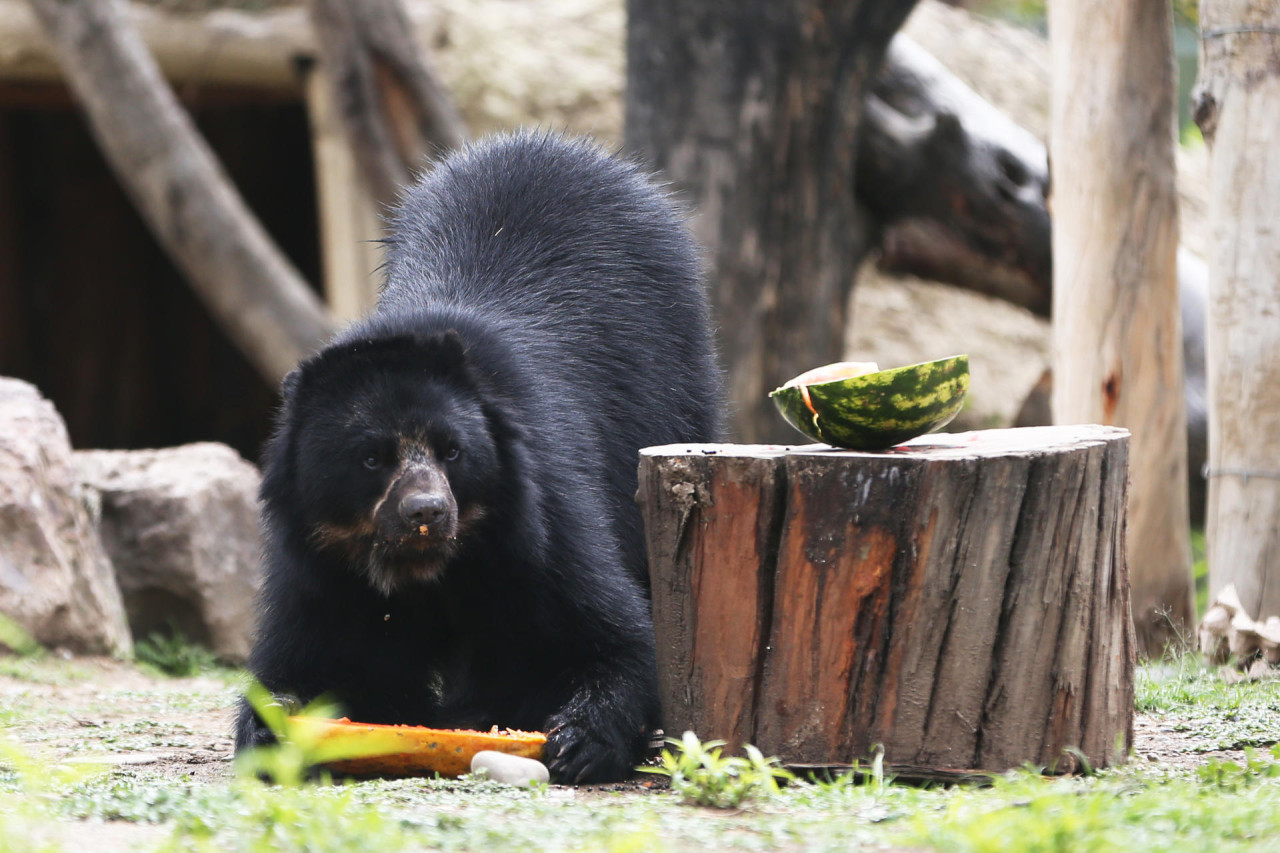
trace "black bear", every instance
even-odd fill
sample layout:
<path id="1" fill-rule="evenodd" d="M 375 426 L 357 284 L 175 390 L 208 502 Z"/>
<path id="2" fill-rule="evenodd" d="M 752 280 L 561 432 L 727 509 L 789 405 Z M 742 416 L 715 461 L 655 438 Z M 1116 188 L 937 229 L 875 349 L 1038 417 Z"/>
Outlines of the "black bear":
<path id="1" fill-rule="evenodd" d="M 269 690 L 302 701 L 328 694 L 356 721 L 466 728 L 506 727 L 549 732 L 545 758 L 556 781 L 616 780 L 630 772 L 657 720 L 655 657 L 641 521 L 634 501 L 639 447 L 717 438 L 721 399 L 698 255 L 678 208 L 640 169 L 585 142 L 547 133 L 524 133 L 493 138 L 448 156 L 408 193 L 392 221 L 383 291 L 373 315 L 353 325 L 287 377 L 277 427 L 264 452 L 265 574 L 250 669 Z M 271 739 L 258 718 L 242 704 L 236 734 L 237 750 Z"/>

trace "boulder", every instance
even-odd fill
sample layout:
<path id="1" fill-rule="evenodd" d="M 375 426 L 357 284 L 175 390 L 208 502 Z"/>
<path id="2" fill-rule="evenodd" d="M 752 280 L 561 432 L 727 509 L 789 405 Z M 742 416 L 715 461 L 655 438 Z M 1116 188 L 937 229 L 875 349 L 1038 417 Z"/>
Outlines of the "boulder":
<path id="1" fill-rule="evenodd" d="M 258 585 L 259 535 L 257 519 L 258 471 L 225 444 L 201 443 L 173 448 L 137 451 L 81 451 L 74 456 L 81 483 L 101 496 L 100 537 L 114 563 L 133 637 L 142 639 L 154 632 L 168 633 L 173 629 L 213 650 L 219 658 L 232 663 L 242 662 L 248 654 L 253 627 L 254 599 Z"/>
<path id="2" fill-rule="evenodd" d="M 0 377 L 0 611 L 17 621 L 41 644 L 83 653 L 131 654 L 131 643 L 120 592 L 86 501 L 93 497 L 84 493 L 75 474 L 69 437 L 61 416 L 33 385 L 18 380 Z"/>

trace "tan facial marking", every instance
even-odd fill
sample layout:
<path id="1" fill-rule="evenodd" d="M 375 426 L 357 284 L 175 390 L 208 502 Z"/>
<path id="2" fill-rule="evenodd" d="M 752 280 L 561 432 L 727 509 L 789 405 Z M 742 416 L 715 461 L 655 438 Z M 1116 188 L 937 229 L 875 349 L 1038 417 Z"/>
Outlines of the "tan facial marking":
<path id="1" fill-rule="evenodd" d="M 351 525 L 338 525 L 322 523 L 315 525 L 312 529 L 310 536 L 311 541 L 321 548 L 340 548 L 352 553 L 358 552 L 361 548 L 361 540 L 374 536 L 376 529 L 372 519 L 362 519 Z"/>

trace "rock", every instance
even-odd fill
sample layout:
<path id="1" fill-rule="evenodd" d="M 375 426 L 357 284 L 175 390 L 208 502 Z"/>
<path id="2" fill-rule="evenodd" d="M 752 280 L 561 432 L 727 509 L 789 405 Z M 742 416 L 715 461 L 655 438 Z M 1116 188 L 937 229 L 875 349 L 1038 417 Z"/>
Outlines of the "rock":
<path id="1" fill-rule="evenodd" d="M 491 780 L 504 784 L 516 786 L 523 786 L 535 783 L 547 783 L 549 779 L 549 771 L 543 763 L 537 760 L 484 749 L 474 755 L 471 764 L 471 773 L 476 774 L 482 773 Z"/>
<path id="2" fill-rule="evenodd" d="M 74 455 L 81 483 L 101 495 L 100 535 L 113 560 L 133 636 L 139 638 L 175 628 L 191 639 L 208 646 L 223 661 L 241 663 L 249 653 L 259 572 L 259 534 L 257 520 L 258 471 L 227 445 L 204 443 L 166 449 L 137 451 L 83 451 Z"/>
<path id="3" fill-rule="evenodd" d="M 109 558 L 100 541 L 83 492 L 75 475 L 69 438 L 62 418 L 33 385 L 14 379 L 0 378 L 0 611 L 17 621 L 42 645 L 63 647 L 81 653 L 131 654 L 131 642 L 120 593 Z"/>

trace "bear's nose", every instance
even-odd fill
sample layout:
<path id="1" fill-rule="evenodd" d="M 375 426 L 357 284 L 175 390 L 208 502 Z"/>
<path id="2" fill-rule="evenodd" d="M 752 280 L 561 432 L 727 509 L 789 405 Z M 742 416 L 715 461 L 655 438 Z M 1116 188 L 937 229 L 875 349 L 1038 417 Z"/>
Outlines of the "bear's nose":
<path id="1" fill-rule="evenodd" d="M 402 518 L 413 526 L 433 525 L 439 522 L 447 513 L 448 505 L 444 496 L 438 494 L 424 493 L 414 493 L 405 497 L 401 502 L 399 507 Z"/>

